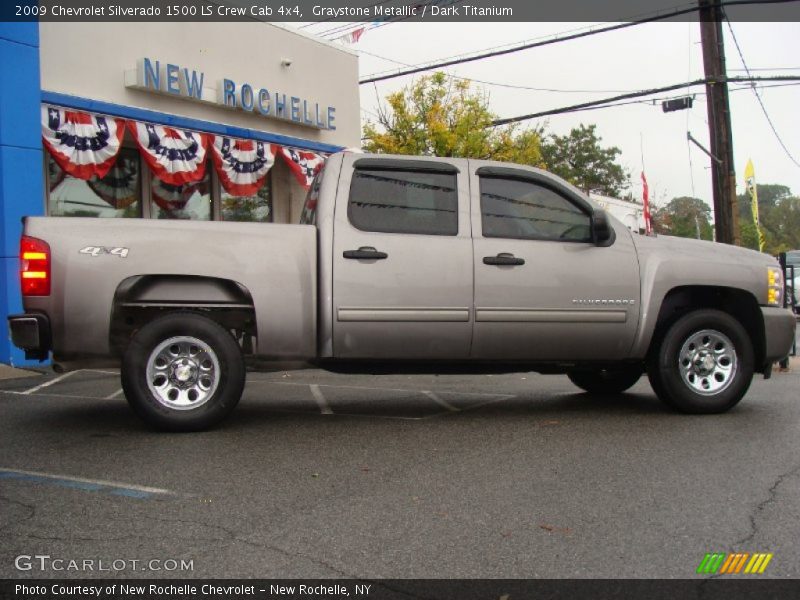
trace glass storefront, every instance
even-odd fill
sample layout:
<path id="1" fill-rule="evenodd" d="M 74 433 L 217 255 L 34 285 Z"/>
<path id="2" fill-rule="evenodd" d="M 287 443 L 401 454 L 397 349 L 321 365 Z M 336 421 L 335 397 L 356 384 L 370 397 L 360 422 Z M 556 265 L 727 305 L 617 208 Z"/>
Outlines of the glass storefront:
<path id="1" fill-rule="evenodd" d="M 129 133 L 125 132 L 117 159 L 103 178 L 92 175 L 88 180 L 75 177 L 64 171 L 49 152 L 45 152 L 46 206 L 48 215 L 54 216 L 176 219 L 269 222 L 274 221 L 272 171 L 269 171 L 257 191 L 246 195 L 237 195 L 226 190 L 222 185 L 211 158 L 207 156 L 204 177 L 196 182 L 174 185 L 163 181 L 151 171 L 135 146 Z"/>

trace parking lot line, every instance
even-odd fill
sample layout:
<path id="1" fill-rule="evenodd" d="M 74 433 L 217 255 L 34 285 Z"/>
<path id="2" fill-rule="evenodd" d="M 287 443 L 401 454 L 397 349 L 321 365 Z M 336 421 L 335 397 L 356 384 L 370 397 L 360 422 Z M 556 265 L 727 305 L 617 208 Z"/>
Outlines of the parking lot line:
<path id="1" fill-rule="evenodd" d="M 31 482 L 48 484 L 88 491 L 97 491 L 122 496 L 137 498 L 147 498 L 153 495 L 173 495 L 174 493 L 165 489 L 109 481 L 75 477 L 48 473 L 4 468 L 0 468 L 0 479 L 14 479 Z"/>
<path id="2" fill-rule="evenodd" d="M 314 384 L 321 388 L 326 387 L 338 389 L 355 389 L 375 391 L 424 393 L 424 391 L 419 389 L 401 388 L 394 388 L 367 386 L 327 384 Z M 514 394 L 504 394 L 475 392 L 447 391 L 438 393 L 445 394 L 464 396 L 494 397 L 499 399 L 510 398 L 514 397 Z M 311 384 L 300 382 L 277 381 L 258 379 L 248 379 L 248 383 L 275 384 L 279 385 L 302 386 L 312 385 Z"/>
<path id="3" fill-rule="evenodd" d="M 106 397 L 104 397 L 104 399 L 109 400 L 117 397 L 123 393 L 125 391 L 121 388 Z"/>
<path id="4" fill-rule="evenodd" d="M 78 372 L 79 371 L 72 371 L 64 374 L 60 376 L 24 391 L 19 393 L 22 395 L 27 395 L 32 394 L 61 381 L 65 379 Z"/>
<path id="5" fill-rule="evenodd" d="M 459 412 L 459 409 L 442 399 L 435 393 L 424 389 L 421 393 L 432 400 L 439 405 L 444 408 L 452 412 Z"/>
<path id="6" fill-rule="evenodd" d="M 329 415 L 334 413 L 333 412 L 327 402 L 321 390 L 319 385 L 315 384 L 310 384 L 309 386 L 313 396 L 320 408 L 321 414 L 325 414 Z"/>

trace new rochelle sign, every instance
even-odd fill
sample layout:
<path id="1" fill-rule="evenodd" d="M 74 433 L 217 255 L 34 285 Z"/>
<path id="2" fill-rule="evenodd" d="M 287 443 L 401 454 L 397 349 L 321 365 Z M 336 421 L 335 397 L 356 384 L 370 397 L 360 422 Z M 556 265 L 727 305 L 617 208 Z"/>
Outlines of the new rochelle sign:
<path id="1" fill-rule="evenodd" d="M 195 101 L 216 104 L 223 107 L 251 112 L 265 117 L 280 119 L 300 125 L 327 130 L 335 130 L 335 107 L 321 104 L 302 97 L 282 92 L 276 88 L 264 87 L 247 83 L 240 83 L 228 78 L 221 79 L 216 88 L 205 87 L 205 72 L 145 57 L 139 61 L 136 69 L 125 72 L 125 87 L 164 94 Z"/>

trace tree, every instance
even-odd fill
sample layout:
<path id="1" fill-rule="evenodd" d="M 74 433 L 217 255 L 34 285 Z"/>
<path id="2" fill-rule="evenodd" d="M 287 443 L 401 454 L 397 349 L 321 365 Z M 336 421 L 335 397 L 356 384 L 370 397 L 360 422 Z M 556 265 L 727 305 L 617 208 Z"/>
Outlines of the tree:
<path id="1" fill-rule="evenodd" d="M 629 178 L 623 167 L 616 162 L 621 150 L 616 147 L 603 148 L 600 143 L 603 139 L 596 134 L 596 125 L 585 126 L 581 124 L 578 128 L 573 128 L 568 135 L 562 136 L 551 134 L 542 142 L 542 155 L 547 169 L 572 183 L 586 192 L 597 191 L 607 196 L 619 197 L 624 189 L 629 186 Z"/>
<path id="2" fill-rule="evenodd" d="M 757 184 L 757 188 L 760 225 L 766 241 L 764 251 L 771 254 L 777 254 L 784 251 L 800 248 L 800 198 L 793 196 L 789 187 L 778 184 Z M 746 193 L 737 196 L 740 217 L 739 223 L 742 245 L 749 248 L 758 249 L 758 239 L 753 220 L 750 196 Z"/>
<path id="3" fill-rule="evenodd" d="M 710 222 L 711 210 L 710 206 L 700 199 L 691 197 L 678 197 L 672 199 L 666 206 L 656 209 L 653 214 L 653 223 L 656 233 L 681 237 L 698 238 L 698 230 L 700 239 L 713 240 L 713 229 Z"/>
<path id="4" fill-rule="evenodd" d="M 444 73 L 438 72 L 417 80 L 408 87 L 387 96 L 388 108 L 380 107 L 377 124 L 368 120 L 364 126 L 364 149 L 369 152 L 398 154 L 477 158 L 513 162 L 543 167 L 541 156 L 541 131 L 534 129 L 518 130 L 516 126 L 492 127 L 491 123 L 497 117 L 488 110 L 488 95 L 472 90 L 469 81 L 447 78 Z"/>

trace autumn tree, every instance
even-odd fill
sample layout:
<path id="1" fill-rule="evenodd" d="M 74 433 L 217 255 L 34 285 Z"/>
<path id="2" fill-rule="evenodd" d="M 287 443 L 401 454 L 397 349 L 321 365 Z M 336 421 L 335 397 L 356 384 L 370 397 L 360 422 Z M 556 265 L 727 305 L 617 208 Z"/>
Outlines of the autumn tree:
<path id="1" fill-rule="evenodd" d="M 713 228 L 711 224 L 711 207 L 699 198 L 687 197 L 676 197 L 664 206 L 656 209 L 653 213 L 653 225 L 656 233 L 681 237 L 696 238 L 707 240 L 713 240 Z"/>
<path id="2" fill-rule="evenodd" d="M 543 167 L 541 153 L 541 131 L 534 129 L 520 129 L 516 126 L 492 127 L 492 121 L 497 117 L 488 109 L 488 95 L 473 90 L 469 81 L 449 78 L 443 73 L 438 73 L 420 78 L 404 89 L 387 96 L 387 106 L 378 107 L 377 123 L 368 119 L 363 128 L 364 148 L 367 152 L 414 155 L 428 155 L 488 159 Z"/>
<path id="3" fill-rule="evenodd" d="M 602 138 L 596 134 L 596 125 L 581 125 L 571 130 L 569 134 L 562 136 L 551 134 L 542 141 L 542 155 L 547 169 L 565 179 L 586 192 L 595 191 L 608 196 L 620 197 L 624 189 L 629 186 L 629 177 L 625 170 L 617 161 L 621 153 L 620 149 L 614 146 L 606 147 L 601 146 Z"/>

